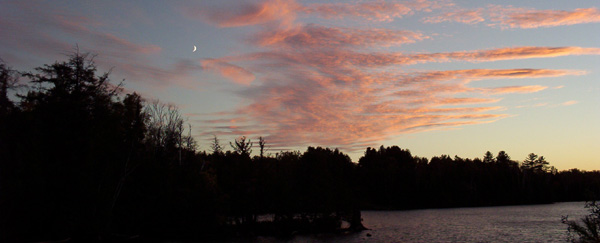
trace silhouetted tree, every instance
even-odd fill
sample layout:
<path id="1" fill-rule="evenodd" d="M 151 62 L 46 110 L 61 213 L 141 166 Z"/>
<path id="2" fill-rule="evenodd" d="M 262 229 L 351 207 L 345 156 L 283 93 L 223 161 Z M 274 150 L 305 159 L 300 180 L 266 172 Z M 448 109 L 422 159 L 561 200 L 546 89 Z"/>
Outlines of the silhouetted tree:
<path id="1" fill-rule="evenodd" d="M 188 132 L 187 136 L 184 136 L 183 139 L 183 147 L 188 151 L 190 151 L 195 152 L 198 146 L 197 142 L 196 141 L 192 135 L 192 128 L 191 124 L 188 124 Z"/>
<path id="2" fill-rule="evenodd" d="M 484 156 L 483 161 L 485 163 L 494 163 L 495 161 L 495 159 L 493 155 L 490 151 L 487 151 Z"/>
<path id="3" fill-rule="evenodd" d="M 15 176 L 10 191 L 27 193 L 12 194 L 11 204 L 15 207 L 12 214 L 7 217 L 15 229 L 10 231 L 12 235 L 19 237 L 25 235 L 24 229 L 35 233 L 30 236 L 54 239 L 70 237 L 81 240 L 93 239 L 105 234 L 113 193 L 118 181 L 118 173 L 126 159 L 125 145 L 126 137 L 120 118 L 123 114 L 119 112 L 123 106 L 118 100 L 119 87 L 109 85 L 108 73 L 97 76 L 92 55 L 77 53 L 71 55 L 68 61 L 43 66 L 24 74 L 34 84 L 20 102 L 20 112 L 11 117 L 12 122 L 10 129 L 19 130 L 19 136 L 9 136 L 13 143 L 7 151 L 7 156 L 1 156 L 17 166 L 10 169 Z M 37 238 L 24 238 L 32 240 Z"/>
<path id="4" fill-rule="evenodd" d="M 15 108 L 14 104 L 8 97 L 8 90 L 16 88 L 19 81 L 19 73 L 9 67 L 0 59 L 0 118 L 6 116 L 11 110 Z"/>
<path id="5" fill-rule="evenodd" d="M 536 162 L 538 158 L 538 155 L 534 154 L 535 153 L 530 153 L 527 157 L 523 162 L 522 167 L 525 169 L 533 169 L 535 166 Z"/>
<path id="6" fill-rule="evenodd" d="M 138 158 L 140 157 L 139 151 L 143 149 L 143 141 L 145 136 L 146 130 L 147 115 L 144 111 L 143 99 L 136 93 L 132 94 L 127 94 L 123 102 L 123 121 L 122 128 L 125 135 L 125 144 L 129 146 L 127 153 L 127 157 L 120 176 L 111 204 L 111 212 L 113 211 L 121 192 L 127 178 L 141 163 Z"/>
<path id="7" fill-rule="evenodd" d="M 322 228 L 339 228 L 342 219 L 351 212 L 358 207 L 353 190 L 354 165 L 348 156 L 340 152 L 337 149 L 333 150 L 326 148 L 316 147 L 318 148 L 308 147 L 307 151 L 303 153 L 299 161 L 297 189 L 295 193 L 298 193 L 301 207 L 299 212 L 304 212 L 309 220 L 322 224 Z"/>
<path id="8" fill-rule="evenodd" d="M 507 164 L 511 162 L 510 157 L 505 151 L 500 151 L 496 157 L 496 162 L 500 164 Z"/>
<path id="9" fill-rule="evenodd" d="M 177 150 L 182 147 L 183 127 L 183 118 L 175 106 L 162 103 L 156 100 L 148 105 L 145 112 L 148 114 L 148 135 L 146 136 L 149 142 L 154 145 L 155 148 L 165 152 L 173 152 L 173 150 Z"/>
<path id="10" fill-rule="evenodd" d="M 546 172 L 549 170 L 548 166 L 549 164 L 550 163 L 545 160 L 544 156 L 540 156 L 536 161 L 535 165 L 533 167 L 534 170 L 541 172 Z"/>
<path id="11" fill-rule="evenodd" d="M 259 136 L 259 142 L 258 142 L 260 150 L 260 158 L 263 158 L 264 156 L 265 151 L 266 153 L 266 143 L 265 139 L 261 136 L 260 138 Z"/>
<path id="12" fill-rule="evenodd" d="M 410 151 L 394 146 L 385 148 L 382 145 L 379 150 L 367 148 L 364 156 L 360 158 L 358 163 L 363 193 L 373 200 L 372 203 L 390 206 L 410 207 L 415 206 L 414 200 L 411 199 L 416 192 L 415 184 L 416 172 L 416 161 L 412 156 Z"/>
<path id="13" fill-rule="evenodd" d="M 522 167 L 526 170 L 530 170 L 536 172 L 545 172 L 549 170 L 548 165 L 549 164 L 545 159 L 543 156 L 539 156 L 533 153 L 530 153 L 524 161 Z"/>
<path id="14" fill-rule="evenodd" d="M 213 154 L 219 154 L 223 153 L 223 149 L 216 135 L 214 137 L 213 135 L 213 140 L 210 147 Z"/>
<path id="15" fill-rule="evenodd" d="M 233 148 L 235 152 L 239 153 L 241 155 L 248 156 L 250 155 L 252 151 L 251 149 L 253 145 L 253 144 L 249 138 L 246 142 L 246 138 L 247 137 L 243 136 L 235 140 L 234 144 L 230 142 L 231 147 Z"/>

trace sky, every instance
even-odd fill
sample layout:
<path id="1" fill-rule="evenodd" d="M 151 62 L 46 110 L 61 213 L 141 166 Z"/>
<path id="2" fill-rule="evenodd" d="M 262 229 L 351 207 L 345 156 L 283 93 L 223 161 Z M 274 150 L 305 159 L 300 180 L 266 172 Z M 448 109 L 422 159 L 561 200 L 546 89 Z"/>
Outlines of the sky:
<path id="1" fill-rule="evenodd" d="M 428 158 L 444 154 L 466 158 L 482 157 L 487 150 L 495 153 L 504 149 L 514 160 L 523 161 L 529 152 L 542 155 L 559 170 L 571 169 L 600 170 L 600 97 L 600 5 L 598 1 L 476 1 L 416 0 L 406 1 L 362 0 L 316 1 L 312 0 L 134 1 L 62 1 L 0 0 L 0 58 L 14 69 L 25 71 L 64 59 L 78 47 L 80 51 L 97 54 L 94 60 L 102 72 L 110 71 L 113 84 L 124 80 L 125 92 L 137 92 L 147 99 L 176 105 L 186 117 L 201 150 L 208 150 L 214 135 L 225 145 L 243 135 L 255 141 L 263 135 L 272 154 L 285 150 L 305 151 L 307 146 L 338 148 L 357 162 L 367 147 L 396 145 L 410 150 L 415 155 Z"/>

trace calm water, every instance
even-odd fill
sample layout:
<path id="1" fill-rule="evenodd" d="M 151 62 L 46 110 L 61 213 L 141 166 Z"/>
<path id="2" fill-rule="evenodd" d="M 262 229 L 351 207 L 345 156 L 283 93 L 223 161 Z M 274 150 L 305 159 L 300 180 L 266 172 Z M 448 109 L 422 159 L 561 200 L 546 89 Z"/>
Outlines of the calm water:
<path id="1" fill-rule="evenodd" d="M 561 216 L 568 215 L 570 219 L 578 219 L 589 213 L 582 202 L 569 202 L 544 205 L 491 207 L 471 208 L 435 209 L 400 211 L 362 211 L 363 223 L 369 230 L 354 234 L 339 236 L 330 235 L 314 236 L 299 236 L 294 238 L 289 242 L 565 242 L 566 236 L 566 226 L 561 223 Z M 273 238 L 266 237 L 256 240 L 260 242 L 281 242 Z"/>

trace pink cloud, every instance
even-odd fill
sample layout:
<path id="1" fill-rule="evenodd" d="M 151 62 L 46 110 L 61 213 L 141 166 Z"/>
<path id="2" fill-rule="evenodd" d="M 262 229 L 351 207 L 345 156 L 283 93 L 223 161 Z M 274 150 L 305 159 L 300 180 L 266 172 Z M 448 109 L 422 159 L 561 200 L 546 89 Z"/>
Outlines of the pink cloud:
<path id="1" fill-rule="evenodd" d="M 578 101 L 572 100 L 571 101 L 567 101 L 560 104 L 562 106 L 569 106 L 574 105 L 579 103 Z"/>
<path id="2" fill-rule="evenodd" d="M 35 31 L 49 35 L 42 28 L 92 43 L 99 47 L 97 51 L 108 57 L 102 63 L 117 65 L 116 69 L 137 79 L 165 80 L 169 83 L 194 87 L 189 74 L 199 70 L 212 71 L 241 85 L 239 93 L 243 101 L 236 110 L 194 117 L 201 130 L 201 135 L 235 136 L 246 135 L 250 137 L 264 135 L 274 147 L 283 148 L 311 145 L 335 146 L 351 150 L 363 147 L 406 133 L 487 123 L 507 117 L 505 107 L 498 105 L 502 95 L 513 93 L 534 93 L 548 88 L 540 85 L 475 88 L 471 82 L 491 80 L 560 77 L 568 75 L 583 75 L 584 71 L 522 68 L 506 69 L 474 69 L 407 72 L 403 66 L 425 63 L 462 61 L 469 62 L 483 62 L 578 55 L 600 55 L 600 48 L 568 47 L 545 47 L 529 46 L 432 53 L 408 53 L 387 51 L 383 48 L 421 41 L 430 37 L 415 31 L 368 28 L 333 27 L 297 22 L 305 17 L 344 18 L 359 18 L 375 21 L 389 21 L 411 15 L 417 11 L 427 12 L 440 6 L 431 1 L 391 2 L 377 1 L 352 3 L 300 5 L 294 0 L 268 0 L 239 3 L 224 6 L 222 2 L 183 10 L 187 16 L 221 27 L 238 27 L 254 25 L 250 40 L 260 52 L 197 61 L 182 59 L 163 68 L 148 62 L 146 57 L 160 54 L 161 50 L 158 46 L 130 41 L 126 37 L 96 30 L 98 22 L 86 17 L 54 16 L 42 16 L 33 21 L 46 24 Z M 468 10 L 429 18 L 429 22 L 457 21 L 470 24 L 481 23 L 487 17 L 484 11 Z M 55 49 L 66 43 L 54 36 L 43 41 Z M 20 42 L 31 44 L 35 40 L 7 40 L 2 37 L 1 44 L 9 43 L 11 48 Z M 20 23 L 15 22 L 12 33 L 23 27 Z"/>
<path id="3" fill-rule="evenodd" d="M 446 12 L 440 15 L 423 18 L 425 23 L 431 23 L 452 22 L 457 22 L 467 24 L 474 24 L 479 23 L 485 21 L 483 14 L 483 10 L 481 9 L 475 10 L 460 10 L 452 12 Z"/>
<path id="4" fill-rule="evenodd" d="M 498 26 L 502 28 L 520 28 L 525 29 L 545 27 L 551 27 L 600 22 L 600 11 L 596 8 L 581 8 L 573 10 L 539 10 L 528 8 L 519 8 L 508 6 L 491 5 L 486 8 L 470 9 L 455 8 L 440 14 L 424 18 L 424 23 L 458 22 L 468 24 L 475 24 L 487 21 L 489 26 Z"/>
<path id="5" fill-rule="evenodd" d="M 484 91 L 493 94 L 498 94 L 517 93 L 532 93 L 541 91 L 546 89 L 549 87 L 538 85 L 531 85 L 529 86 L 512 86 L 500 87 L 484 89 Z"/>
<path id="6" fill-rule="evenodd" d="M 177 61 L 169 67 L 162 67 L 147 63 L 135 60 L 135 57 L 131 57 L 130 62 L 127 62 L 127 59 L 108 57 L 102 55 L 96 58 L 96 62 L 100 65 L 105 66 L 114 66 L 113 71 L 120 75 L 124 76 L 137 82 L 141 81 L 148 85 L 153 89 L 159 89 L 164 88 L 170 85 L 174 85 L 187 88 L 188 89 L 198 89 L 197 85 L 191 77 L 191 73 L 193 72 L 202 70 L 202 67 L 197 62 L 185 59 L 181 59 Z"/>
<path id="7" fill-rule="evenodd" d="M 204 59 L 201 63 L 202 68 L 219 72 L 223 76 L 239 84 L 248 85 L 255 79 L 255 75 L 245 69 L 235 65 L 222 61 L 214 59 Z"/>
<path id="8" fill-rule="evenodd" d="M 117 50 L 123 52 L 131 52 L 141 54 L 155 54 L 160 53 L 161 49 L 158 45 L 145 44 L 147 45 L 141 44 L 137 44 L 116 36 L 112 34 L 108 33 L 95 32 L 91 32 L 98 45 L 114 47 Z"/>
<path id="9" fill-rule="evenodd" d="M 183 11 L 186 16 L 193 18 L 197 18 L 212 24 L 222 27 L 236 27 L 261 24 L 277 21 L 290 22 L 294 20 L 296 13 L 300 6 L 293 0 L 269 0 L 258 3 L 254 2 L 237 2 L 228 6 L 221 6 L 217 7 L 213 6 L 205 5 L 191 7 L 187 6 Z"/>
<path id="10" fill-rule="evenodd" d="M 246 104 L 230 114 L 248 118 L 249 123 L 254 124 L 253 131 L 260 132 L 254 135 L 272 134 L 266 138 L 277 147 L 296 146 L 321 144 L 349 149 L 382 140 L 404 133 L 491 122 L 509 116 L 501 113 L 503 107 L 488 105 L 497 102 L 500 98 L 477 97 L 512 93 L 529 93 L 544 90 L 544 86 L 525 86 L 482 89 L 469 87 L 469 82 L 497 79 L 545 78 L 584 74 L 585 72 L 573 70 L 531 69 L 522 68 L 512 69 L 476 69 L 418 72 L 414 73 L 382 71 L 375 68 L 396 65 L 407 65 L 425 61 L 435 62 L 455 60 L 476 61 L 488 61 L 583 54 L 598 51 L 575 47 L 520 47 L 458 52 L 413 54 L 358 53 L 338 46 L 302 49 L 303 42 L 297 42 L 299 46 L 279 45 L 271 51 L 221 58 L 225 61 L 250 63 L 253 71 L 262 75 L 261 83 L 242 92 Z M 224 126 L 216 130 L 206 127 L 206 134 L 232 135 Z M 455 107 L 465 105 L 476 107 Z M 362 44 L 356 46 L 364 47 L 369 45 Z M 476 96 L 467 98 L 462 95 Z"/>
<path id="11" fill-rule="evenodd" d="M 409 75 L 404 79 L 404 84 L 415 83 L 426 81 L 440 81 L 456 79 L 461 79 L 467 81 L 486 79 L 498 79 L 521 78 L 533 78 L 556 77 L 571 75 L 579 75 L 581 71 L 565 70 L 543 69 L 468 69 L 464 70 L 436 71 L 420 72 Z"/>
<path id="12" fill-rule="evenodd" d="M 267 138 L 274 146 L 282 148 L 316 144 L 351 149 L 383 140 L 405 133 L 492 122 L 509 116 L 502 113 L 504 107 L 489 105 L 502 99 L 486 96 L 513 93 L 530 93 L 540 91 L 547 87 L 540 85 L 490 88 L 486 89 L 469 87 L 469 82 L 496 79 L 517 79 L 559 77 L 569 75 L 582 75 L 586 72 L 575 70 L 532 69 L 523 68 L 509 69 L 475 69 L 417 72 L 393 71 L 378 68 L 429 62 L 447 62 L 455 60 L 476 62 L 591 54 L 600 54 L 600 49 L 576 47 L 515 47 L 468 51 L 413 54 L 356 52 L 365 49 L 370 44 L 358 41 L 356 45 L 329 45 L 322 39 L 312 37 L 315 41 L 291 41 L 283 39 L 270 45 L 263 46 L 266 51 L 219 59 L 231 63 L 244 63 L 261 76 L 261 82 L 247 89 L 241 93 L 245 101 L 237 110 L 227 115 L 247 118 L 256 136 L 268 134 Z M 244 129 L 240 125 L 229 131 L 225 125 L 214 129 L 207 125 L 204 133 L 231 135 Z M 456 107 L 466 105 L 474 107 Z"/>
<path id="13" fill-rule="evenodd" d="M 398 134 L 472 124 L 479 124 L 505 118 L 507 114 L 489 113 L 502 107 L 485 105 L 498 102 L 498 99 L 479 97 L 455 97 L 464 93 L 488 92 L 494 94 L 514 92 L 532 92 L 542 90 L 538 87 L 505 87 L 483 90 L 465 87 L 465 79 L 484 79 L 509 78 L 514 74 L 521 78 L 532 77 L 542 77 L 550 75 L 568 75 L 570 72 L 557 72 L 514 69 L 515 70 L 467 70 L 447 71 L 450 75 L 440 72 L 430 75 L 421 73 L 394 80 L 375 82 L 382 86 L 380 90 L 369 86 L 362 86 L 358 79 L 349 83 L 341 83 L 328 86 L 320 83 L 317 76 L 307 76 L 302 73 L 292 74 L 287 79 L 268 81 L 247 91 L 244 96 L 251 102 L 239 108 L 235 113 L 257 123 L 254 129 L 271 135 L 267 137 L 274 146 L 283 147 L 301 144 L 322 144 L 350 149 L 357 145 L 385 139 Z M 398 90 L 421 92 L 416 95 L 401 94 Z M 474 105 L 478 107 L 454 107 L 460 105 Z M 206 134 L 212 134 L 218 131 L 207 129 Z M 421 77 L 418 82 L 414 77 Z"/>
<path id="14" fill-rule="evenodd" d="M 443 98 L 438 101 L 435 101 L 440 105 L 458 105 L 473 104 L 477 104 L 494 103 L 500 101 L 500 99 L 480 98 L 461 98 L 453 97 L 451 98 Z"/>
<path id="15" fill-rule="evenodd" d="M 439 8 L 444 5 L 438 1 L 417 1 L 397 2 L 373 1 L 371 2 L 364 2 L 355 4 L 349 3 L 318 3 L 305 6 L 302 10 L 304 13 L 317 15 L 326 18 L 360 17 L 372 21 L 392 21 L 397 18 L 401 18 L 407 15 L 411 15 L 416 11 L 430 11 L 435 8 Z"/>
<path id="16" fill-rule="evenodd" d="M 507 13 L 496 18 L 501 26 L 512 28 L 522 28 L 526 29 L 530 28 L 549 27 L 590 23 L 596 23 L 600 22 L 600 11 L 596 8 L 580 8 L 571 11 L 563 10 L 534 10 L 510 11 Z"/>
<path id="17" fill-rule="evenodd" d="M 391 21 L 395 18 L 400 18 L 404 15 L 412 14 L 413 10 L 408 6 L 398 3 L 392 3 L 380 1 L 378 2 L 371 2 L 355 4 L 340 3 L 328 4 L 314 4 L 306 6 L 304 10 L 305 13 L 316 14 L 326 18 L 334 18 L 347 16 L 360 17 L 376 21 Z"/>
<path id="18" fill-rule="evenodd" d="M 222 27 L 236 27 L 263 24 L 275 22 L 283 22 L 286 26 L 295 21 L 297 15 L 315 16 L 325 18 L 335 18 L 354 17 L 366 19 L 372 21 L 381 21 L 390 22 L 397 18 L 413 14 L 417 11 L 428 12 L 432 10 L 453 5 L 444 1 L 430 1 L 420 0 L 400 2 L 377 1 L 354 3 L 315 3 L 306 5 L 302 5 L 293 0 L 266 0 L 257 2 L 246 2 L 217 6 L 205 4 L 190 7 L 186 6 L 182 11 L 187 17 L 198 19 Z"/>
<path id="19" fill-rule="evenodd" d="M 546 47 L 525 46 L 521 47 L 512 47 L 495 49 L 479 51 L 443 53 L 439 55 L 440 57 L 453 59 L 473 61 L 487 61 L 508 60 L 532 58 L 554 57 L 572 55 L 600 55 L 600 48 L 567 47 Z"/>
<path id="20" fill-rule="evenodd" d="M 510 47 L 485 50 L 432 53 L 410 54 L 388 52 L 390 53 L 365 53 L 348 50 L 342 50 L 338 48 L 316 48 L 305 50 L 301 55 L 297 55 L 292 51 L 288 50 L 267 52 L 254 53 L 238 57 L 239 59 L 256 60 L 277 60 L 280 62 L 291 63 L 316 64 L 328 67 L 348 66 L 373 67 L 377 67 L 393 65 L 410 65 L 422 63 L 437 62 L 449 62 L 453 60 L 476 62 L 485 62 L 507 60 L 513 60 L 535 58 L 543 58 L 576 55 L 600 55 L 600 48 L 568 47 L 545 47 L 525 46 L 523 47 Z"/>
<path id="21" fill-rule="evenodd" d="M 266 31 L 260 34 L 257 38 L 257 42 L 263 45 L 284 45 L 292 47 L 303 47 L 312 48 L 354 46 L 370 46 L 375 45 L 382 46 L 399 45 L 407 43 L 412 43 L 429 38 L 418 32 L 396 30 L 380 29 L 373 28 L 369 29 L 336 28 L 332 27 L 326 27 L 314 24 L 309 24 L 287 29 Z"/>

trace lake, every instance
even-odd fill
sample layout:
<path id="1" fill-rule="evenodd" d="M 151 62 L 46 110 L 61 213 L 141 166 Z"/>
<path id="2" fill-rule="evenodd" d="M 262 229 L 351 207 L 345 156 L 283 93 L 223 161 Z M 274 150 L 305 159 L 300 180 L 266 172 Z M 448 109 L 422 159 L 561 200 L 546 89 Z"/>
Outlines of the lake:
<path id="1" fill-rule="evenodd" d="M 342 235 L 298 236 L 288 242 L 566 242 L 566 225 L 561 223 L 561 216 L 568 215 L 570 220 L 579 219 L 589 213 L 582 202 L 567 202 L 541 205 L 511 206 L 440 209 L 431 209 L 400 211 L 362 211 L 363 223 L 369 230 L 354 234 Z M 281 242 L 283 241 L 270 237 L 259 237 L 256 242 Z"/>

